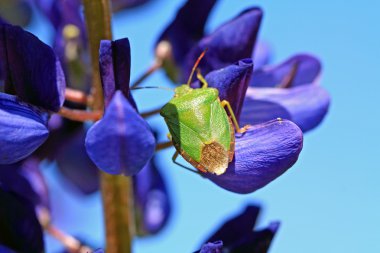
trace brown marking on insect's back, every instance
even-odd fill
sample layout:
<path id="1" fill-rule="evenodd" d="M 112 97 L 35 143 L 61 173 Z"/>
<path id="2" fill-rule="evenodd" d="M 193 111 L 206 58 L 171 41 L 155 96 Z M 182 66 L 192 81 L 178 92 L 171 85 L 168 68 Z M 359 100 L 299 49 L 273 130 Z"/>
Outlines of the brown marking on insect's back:
<path id="1" fill-rule="evenodd" d="M 228 167 L 228 163 L 232 161 L 234 156 L 235 148 L 235 133 L 233 125 L 231 119 L 228 117 L 230 129 L 230 146 L 227 152 L 224 147 L 219 143 L 215 141 L 204 145 L 202 149 L 201 157 L 200 162 L 198 162 L 191 158 L 178 144 L 173 142 L 176 149 L 185 160 L 200 171 L 204 173 L 208 172 L 213 174 L 220 175 L 224 173 Z"/>
<path id="2" fill-rule="evenodd" d="M 203 173 L 206 173 L 207 171 L 205 167 L 198 162 L 192 159 L 184 150 L 180 148 L 178 144 L 174 144 L 174 145 L 176 149 L 182 157 L 194 167 L 196 168 Z"/>
<path id="3" fill-rule="evenodd" d="M 208 144 L 206 144 L 203 146 L 201 155 L 200 164 L 204 166 L 207 170 L 209 172 L 218 175 L 220 175 L 224 173 L 228 167 L 229 159 L 229 154 L 221 144 L 217 142 L 212 142 Z"/>

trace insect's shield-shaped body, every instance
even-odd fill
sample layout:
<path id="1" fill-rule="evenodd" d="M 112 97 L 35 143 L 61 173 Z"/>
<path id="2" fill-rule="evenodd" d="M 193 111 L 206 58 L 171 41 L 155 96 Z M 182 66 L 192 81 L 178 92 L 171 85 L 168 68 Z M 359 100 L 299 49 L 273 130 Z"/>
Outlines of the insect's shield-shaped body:
<path id="1" fill-rule="evenodd" d="M 164 118 L 171 134 L 173 143 L 178 153 L 182 155 L 188 162 L 201 171 L 212 173 L 219 175 L 224 173 L 228 167 L 228 163 L 233 160 L 234 148 L 234 129 L 230 120 L 219 99 L 219 94 L 217 89 L 209 88 L 191 89 L 188 85 L 182 85 L 175 89 L 175 96 L 162 108 L 160 113 Z"/>

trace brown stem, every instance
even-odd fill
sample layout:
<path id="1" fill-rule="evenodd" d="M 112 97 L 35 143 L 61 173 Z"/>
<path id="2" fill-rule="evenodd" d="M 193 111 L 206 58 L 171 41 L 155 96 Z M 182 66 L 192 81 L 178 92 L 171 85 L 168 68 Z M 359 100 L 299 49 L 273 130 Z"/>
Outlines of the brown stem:
<path id="1" fill-rule="evenodd" d="M 132 89 L 139 86 L 144 80 L 157 70 L 162 67 L 162 65 L 163 61 L 161 60 L 156 59 L 150 67 L 132 84 L 131 89 Z"/>
<path id="2" fill-rule="evenodd" d="M 66 88 L 65 93 L 65 99 L 72 102 L 79 103 L 85 105 L 91 104 L 93 99 L 91 95 L 87 95 L 86 93 L 79 90 L 74 89 L 70 88 Z"/>
<path id="3" fill-rule="evenodd" d="M 67 234 L 57 228 L 51 224 L 49 224 L 44 228 L 46 232 L 56 239 L 60 242 L 61 242 L 64 247 L 71 253 L 85 253 L 92 252 L 91 248 L 85 245 L 82 245 L 80 241 L 70 235 Z"/>
<path id="4" fill-rule="evenodd" d="M 61 107 L 61 108 L 58 113 L 61 116 L 74 121 L 78 121 L 82 122 L 87 121 L 96 121 L 100 119 L 101 119 L 103 112 L 101 111 L 88 111 L 75 109 L 71 109 L 66 107 Z"/>
<path id="5" fill-rule="evenodd" d="M 173 146 L 173 145 L 172 141 L 167 141 L 169 142 L 158 143 L 156 146 L 156 151 L 159 151 L 170 147 Z"/>

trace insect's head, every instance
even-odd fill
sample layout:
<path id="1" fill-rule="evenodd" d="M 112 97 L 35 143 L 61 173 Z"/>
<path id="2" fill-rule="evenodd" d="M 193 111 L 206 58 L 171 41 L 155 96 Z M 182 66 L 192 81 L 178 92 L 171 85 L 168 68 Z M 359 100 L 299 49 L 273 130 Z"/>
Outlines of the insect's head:
<path id="1" fill-rule="evenodd" d="M 199 64 L 201 60 L 204 56 L 207 50 L 207 47 L 201 54 L 198 58 L 194 65 L 192 69 L 192 71 L 186 84 L 183 84 L 175 89 L 175 93 L 174 97 L 180 97 L 186 94 L 187 94 L 193 90 L 190 86 L 191 81 L 195 71 Z"/>
<path id="2" fill-rule="evenodd" d="M 174 90 L 175 94 L 174 97 L 179 97 L 184 95 L 192 91 L 193 90 L 189 85 L 185 84 L 182 85 L 174 89 L 176 90 Z"/>

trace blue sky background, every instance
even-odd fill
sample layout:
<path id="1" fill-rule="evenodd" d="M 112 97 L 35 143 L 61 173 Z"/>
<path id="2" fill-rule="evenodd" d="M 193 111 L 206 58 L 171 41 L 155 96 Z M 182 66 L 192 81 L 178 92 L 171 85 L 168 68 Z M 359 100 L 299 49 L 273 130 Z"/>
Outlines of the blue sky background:
<path id="1" fill-rule="evenodd" d="M 206 30 L 210 31 L 249 6 L 258 5 L 264 9 L 264 17 L 259 37 L 270 43 L 274 51 L 273 62 L 279 62 L 296 53 L 307 52 L 320 56 L 323 64 L 323 73 L 321 83 L 331 94 L 332 102 L 329 113 L 320 127 L 305 135 L 304 147 L 297 164 L 282 176 L 259 191 L 248 195 L 234 194 L 219 188 L 209 181 L 202 180 L 172 164 L 170 158 L 174 150 L 161 151 L 158 155 L 162 171 L 169 184 L 174 206 L 173 214 L 167 227 L 158 235 L 150 238 L 134 240 L 135 253 L 162 252 L 191 252 L 197 249 L 203 240 L 228 217 L 237 213 L 248 203 L 259 203 L 264 207 L 258 227 L 263 227 L 273 220 L 281 220 L 282 224 L 271 248 L 272 253 L 292 252 L 297 253 L 343 252 L 347 253 L 368 252 L 380 252 L 380 184 L 380 166 L 378 160 L 380 156 L 380 112 L 379 108 L 380 86 L 380 1 L 329 1 L 325 0 L 315 1 L 253 1 L 219 0 L 210 17 Z M 164 0 L 153 0 L 149 4 L 139 8 L 122 12 L 113 17 L 114 38 L 129 37 L 132 48 L 132 81 L 152 62 L 154 41 L 184 1 Z M 44 173 L 49 178 L 54 212 L 63 217 L 56 221 L 57 226 L 100 247 L 103 242 L 103 227 L 101 213 L 100 197 L 99 193 L 86 197 L 80 196 L 63 181 L 57 181 L 57 173 L 54 164 L 45 164 Z M 171 94 L 164 91 L 135 91 L 136 99 L 141 110 L 156 107 L 168 101 Z M 46 42 L 50 42 L 50 28 L 41 16 L 29 29 Z M 170 83 L 162 73 L 156 73 L 146 83 L 150 85 L 165 85 Z M 46 237 L 47 252 L 57 252 L 59 245 L 52 238 Z M 149 122 L 155 127 L 159 127 L 166 133 L 162 118 L 156 117 Z"/>

